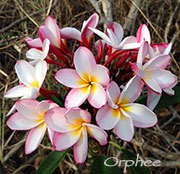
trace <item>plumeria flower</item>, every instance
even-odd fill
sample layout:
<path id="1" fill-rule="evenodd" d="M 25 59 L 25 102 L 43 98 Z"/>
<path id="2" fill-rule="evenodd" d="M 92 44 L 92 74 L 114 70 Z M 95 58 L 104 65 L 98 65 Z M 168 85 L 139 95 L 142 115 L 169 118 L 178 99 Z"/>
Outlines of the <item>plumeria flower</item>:
<path id="1" fill-rule="evenodd" d="M 148 88 L 148 96 L 147 101 L 147 105 L 152 111 L 155 108 L 159 101 L 161 97 L 161 94 L 158 94 L 154 92 Z M 177 85 L 178 81 L 178 78 L 175 74 L 174 76 L 176 80 L 175 83 L 170 86 L 171 87 L 165 88 L 163 90 L 166 94 L 171 95 L 171 96 L 175 94 L 174 90 L 171 88 L 173 88 Z M 167 54 L 167 56 L 170 52 L 172 47 L 172 43 L 168 44 L 168 45 L 164 51 L 163 54 Z M 152 54 L 151 54 L 154 58 L 155 54 L 157 54 L 160 54 L 156 52 L 156 53 L 155 52 L 154 50 Z M 152 58 L 151 56 L 150 58 Z"/>
<path id="2" fill-rule="evenodd" d="M 73 146 L 74 156 L 76 163 L 84 163 L 87 157 L 88 147 L 88 134 L 93 138 L 97 140 L 100 144 L 101 145 L 105 145 L 107 142 L 107 133 L 102 129 L 95 125 L 91 124 L 90 125 L 91 120 L 91 116 L 89 112 L 85 110 L 83 110 L 79 108 L 73 108 L 67 111 L 65 110 L 67 109 L 59 108 L 54 108 L 50 110 L 45 114 L 45 119 L 46 123 L 55 133 L 53 139 L 53 145 L 55 150 L 61 151 Z"/>
<path id="3" fill-rule="evenodd" d="M 127 37 L 123 40 L 122 40 L 124 33 L 123 29 L 122 29 L 121 25 L 115 22 L 110 22 L 107 27 L 106 32 L 106 34 L 94 28 L 89 27 L 90 31 L 91 30 L 103 39 L 105 42 L 106 43 L 116 49 L 131 49 L 139 47 L 140 45 L 141 44 L 137 43 L 136 37 L 132 36 Z"/>
<path id="4" fill-rule="evenodd" d="M 29 37 L 25 37 L 25 40 L 29 46 L 29 47 L 38 49 L 42 49 L 42 46 L 43 44 L 40 38 L 37 38 L 33 39 Z"/>
<path id="5" fill-rule="evenodd" d="M 32 48 L 26 52 L 26 57 L 30 59 L 35 60 L 31 62 L 31 64 L 36 65 L 37 63 L 38 62 L 45 59 L 46 58 L 47 58 L 49 51 L 50 41 L 47 39 L 45 39 L 42 45 L 42 51 L 38 49 L 34 48 Z"/>
<path id="6" fill-rule="evenodd" d="M 135 103 L 133 103 L 139 96 L 143 87 L 143 83 L 141 81 L 134 77 L 127 83 L 125 87 L 121 93 L 119 88 L 115 82 L 113 81 L 108 85 L 106 90 L 108 99 L 108 103 L 100 109 L 98 111 L 96 117 L 97 124 L 102 128 L 106 130 L 114 129 L 115 134 L 120 138 L 125 141 L 130 141 L 132 138 L 134 134 L 134 126 L 137 127 L 145 128 L 150 127 L 156 124 L 157 120 L 157 118 L 155 114 L 149 109 L 145 106 L 141 104 Z"/>
<path id="7" fill-rule="evenodd" d="M 161 94 L 162 90 L 163 89 L 167 88 L 174 84 L 176 81 L 175 77 L 170 71 L 164 70 L 170 62 L 171 58 L 169 55 L 162 54 L 150 59 L 150 60 L 143 64 L 145 58 L 148 53 L 151 55 L 151 50 L 149 46 L 148 42 L 144 42 L 140 48 L 139 50 L 136 64 L 130 62 L 131 67 L 135 74 L 135 78 L 136 77 L 140 80 L 141 80 L 146 84 L 149 89 L 158 94 Z"/>
<path id="8" fill-rule="evenodd" d="M 75 53 L 74 56 L 74 62 L 75 70 L 66 68 L 67 69 L 61 69 L 56 73 L 55 77 L 57 81 L 68 87 L 73 88 L 68 94 L 65 100 L 65 107 L 68 108 L 77 107 L 81 105 L 87 98 L 89 102 L 93 107 L 98 108 L 102 107 L 106 102 L 106 94 L 103 87 L 105 87 L 109 82 L 109 72 L 107 68 L 101 65 L 97 64 L 96 65 L 95 59 L 91 51 L 85 47 L 79 47 Z"/>
<path id="9" fill-rule="evenodd" d="M 20 82 L 20 84 L 19 85 L 14 87 L 5 93 L 4 97 L 7 98 L 19 98 L 17 97 L 26 98 L 30 98 L 35 99 L 39 94 L 40 87 L 41 87 L 43 82 L 46 75 L 47 69 L 47 65 L 45 61 L 41 61 L 37 63 L 35 67 L 34 67 L 29 63 L 23 60 L 18 60 L 15 66 L 15 70 Z M 15 106 L 13 106 L 13 107 L 8 114 L 8 115 L 10 114 L 15 110 Z"/>
<path id="10" fill-rule="evenodd" d="M 61 38 L 60 30 L 57 24 L 55 19 L 49 16 L 48 16 L 45 21 L 45 25 L 41 25 L 39 29 L 39 35 L 41 40 L 43 41 L 47 38 L 50 42 L 50 45 L 54 47 L 60 48 L 61 46 L 62 41 Z"/>
<path id="11" fill-rule="evenodd" d="M 115 22 L 110 22 L 107 27 L 106 32 L 106 34 L 94 28 L 88 28 L 91 30 L 103 39 L 105 42 L 106 43 L 116 49 L 134 49 L 139 48 L 141 44 L 145 41 L 146 41 L 150 44 L 151 43 L 151 39 L 149 30 L 145 24 L 141 25 L 137 31 L 136 36 L 137 37 L 131 36 L 127 37 L 122 40 L 123 36 L 124 33 L 122 28 L 121 25 Z M 167 44 L 163 42 L 164 43 L 160 43 L 152 44 L 153 49 L 158 53 L 162 53 L 167 46 Z M 96 42 L 96 48 L 97 46 L 98 42 L 97 44 Z"/>
<path id="12" fill-rule="evenodd" d="M 12 129 L 13 130 L 30 130 L 26 139 L 25 148 L 25 153 L 28 154 L 32 152 L 37 149 L 43 138 L 46 131 L 47 130 L 50 141 L 52 142 L 52 138 L 54 134 L 52 130 L 48 128 L 45 122 L 44 117 L 45 113 L 50 109 L 56 107 L 58 107 L 58 105 L 49 100 L 44 101 L 40 102 L 37 101 L 32 99 L 24 99 L 17 101 L 15 105 L 18 112 L 17 112 L 10 117 L 7 122 L 8 127 Z"/>
<path id="13" fill-rule="evenodd" d="M 148 92 L 147 103 L 147 107 L 152 110 L 154 110 L 154 109 L 157 105 L 160 100 L 162 93 L 160 94 L 158 94 L 154 92 L 148 88 Z M 167 88 L 163 89 L 164 92 L 169 95 L 172 96 L 176 93 L 175 92 L 173 89 L 178 83 L 178 78 L 175 74 L 174 76 L 176 80 L 174 84 Z"/>
<path id="14" fill-rule="evenodd" d="M 69 27 L 64 27 L 66 28 L 61 29 L 62 38 L 69 39 L 73 39 L 83 43 L 84 45 L 88 47 L 90 46 L 90 42 L 92 38 L 93 34 L 93 32 L 87 27 L 95 28 L 97 26 L 99 19 L 99 17 L 97 13 L 95 13 L 89 17 L 88 20 L 87 20 L 83 22 L 83 27 L 82 25 L 81 31 L 78 31 L 77 29 Z"/>

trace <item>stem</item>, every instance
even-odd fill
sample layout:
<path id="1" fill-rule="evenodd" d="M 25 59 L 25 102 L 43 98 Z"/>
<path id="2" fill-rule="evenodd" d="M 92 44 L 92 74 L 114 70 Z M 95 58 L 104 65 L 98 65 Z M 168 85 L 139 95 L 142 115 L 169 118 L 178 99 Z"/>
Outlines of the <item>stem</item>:
<path id="1" fill-rule="evenodd" d="M 115 146 L 122 151 L 124 149 L 122 147 L 115 143 L 111 141 L 110 141 L 107 143 L 114 145 Z"/>

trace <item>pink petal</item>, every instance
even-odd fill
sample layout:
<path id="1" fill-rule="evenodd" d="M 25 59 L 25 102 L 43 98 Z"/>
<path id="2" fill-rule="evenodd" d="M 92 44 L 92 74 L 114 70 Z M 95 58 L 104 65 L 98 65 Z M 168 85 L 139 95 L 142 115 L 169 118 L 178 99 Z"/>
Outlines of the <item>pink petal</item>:
<path id="1" fill-rule="evenodd" d="M 78 122 L 88 122 L 88 124 L 91 120 L 91 115 L 88 111 L 80 109 L 81 108 L 73 108 L 68 111 L 67 112 L 65 115 L 66 118 L 68 123 L 71 124 L 76 125 L 81 123 Z"/>
<path id="2" fill-rule="evenodd" d="M 116 44 L 114 45 L 119 45 L 122 39 L 124 33 L 121 25 L 115 22 L 111 22 L 107 25 L 107 29 L 111 29 L 109 30 L 112 31 L 114 35 L 115 36 L 113 40 L 111 39 L 113 42 L 114 43 Z M 110 35 L 108 36 L 111 38 Z"/>
<path id="3" fill-rule="evenodd" d="M 50 100 L 44 100 L 40 102 L 37 108 L 37 112 L 38 110 L 39 115 L 42 115 L 49 110 L 55 107 L 59 107 L 57 104 Z"/>
<path id="4" fill-rule="evenodd" d="M 118 109 L 115 109 L 111 108 L 107 103 L 106 105 L 99 109 L 96 115 L 96 121 L 98 125 L 99 126 L 104 129 L 107 130 L 113 129 L 119 120 L 120 116 L 120 113 Z"/>
<path id="5" fill-rule="evenodd" d="M 82 47 L 79 47 L 76 51 L 74 55 L 74 64 L 77 72 L 84 80 L 88 80 L 88 77 L 87 77 L 89 73 L 96 64 L 95 58 L 94 57 L 92 53 L 88 48 L 84 47 L 80 46 Z"/>
<path id="6" fill-rule="evenodd" d="M 81 32 L 74 28 L 68 27 L 64 27 L 66 28 L 61 29 L 61 37 L 65 39 L 71 39 L 76 40 L 81 42 L 82 41 L 81 38 Z"/>
<path id="7" fill-rule="evenodd" d="M 147 105 L 148 108 L 152 110 L 154 110 L 154 109 L 157 105 L 160 99 L 161 95 L 160 93 L 160 95 L 153 92 L 152 90 L 148 89 Z"/>
<path id="8" fill-rule="evenodd" d="M 90 41 L 92 37 L 93 33 L 88 27 L 96 28 L 95 27 L 97 26 L 99 19 L 99 17 L 97 13 L 94 13 L 94 14 L 90 16 L 88 20 L 87 20 L 85 25 L 83 27 L 81 33 L 81 38 L 83 42 L 89 44 Z"/>
<path id="9" fill-rule="evenodd" d="M 81 135 L 81 132 L 83 131 L 79 130 L 75 132 L 74 131 L 65 133 L 55 133 L 53 139 L 53 146 L 55 150 L 61 151 L 66 149 L 74 145 L 79 139 Z"/>
<path id="10" fill-rule="evenodd" d="M 103 87 L 98 83 L 92 83 L 92 85 L 90 93 L 88 97 L 88 100 L 91 105 L 96 108 L 99 108 L 106 104 L 107 98 L 106 99 L 106 94 Z"/>
<path id="11" fill-rule="evenodd" d="M 23 60 L 19 60 L 19 62 L 18 60 L 15 66 L 15 69 L 18 77 L 21 82 L 27 86 L 31 86 L 30 84 L 35 80 L 34 71 L 34 67 L 29 63 Z"/>
<path id="12" fill-rule="evenodd" d="M 49 28 L 56 39 L 58 43 L 59 42 L 60 43 L 61 38 L 60 34 L 60 30 L 57 24 L 55 19 L 49 16 L 46 18 L 45 25 L 46 26 Z"/>
<path id="13" fill-rule="evenodd" d="M 65 102 L 65 107 L 68 109 L 74 107 L 78 107 L 88 98 L 90 91 L 91 87 L 85 87 L 81 88 L 76 88 L 71 90 L 66 97 Z"/>
<path id="14" fill-rule="evenodd" d="M 138 44 L 139 43 L 141 43 L 145 41 L 148 41 L 149 45 L 151 43 L 151 39 L 149 30 L 145 24 L 144 24 L 140 26 L 136 34 Z"/>
<path id="15" fill-rule="evenodd" d="M 98 141 L 100 145 L 104 145 L 107 144 L 108 135 L 107 134 L 104 130 L 97 126 L 92 124 L 85 123 L 83 124 L 87 126 L 87 128 L 88 134 L 93 138 L 97 140 Z"/>
<path id="16" fill-rule="evenodd" d="M 162 42 L 163 43 L 159 43 L 151 44 L 151 46 L 153 49 L 155 53 L 155 55 L 158 55 L 163 53 L 166 54 L 164 52 L 167 47 L 168 47 L 168 43 Z M 168 54 L 168 53 L 167 52 L 167 54 Z"/>
<path id="17" fill-rule="evenodd" d="M 25 39 L 29 46 L 29 47 L 34 48 L 41 49 L 42 47 L 42 42 L 40 38 L 33 39 L 29 37 L 26 37 Z"/>
<path id="18" fill-rule="evenodd" d="M 137 62 L 137 66 L 140 68 L 142 66 L 144 59 L 148 53 L 149 51 L 149 46 L 148 42 L 143 42 L 141 45 L 141 46 L 138 53 Z"/>
<path id="19" fill-rule="evenodd" d="M 119 136 L 119 138 L 125 141 L 129 141 L 127 142 L 131 141 L 132 137 L 133 139 L 134 132 L 134 128 L 132 120 L 133 119 L 123 116 L 124 117 L 120 119 L 114 128 L 114 131 L 117 136 Z"/>
<path id="20" fill-rule="evenodd" d="M 76 143 L 75 145 L 74 143 L 73 150 L 74 154 L 74 158 L 77 164 L 81 164 L 84 163 L 87 157 L 88 147 L 88 141 L 87 132 L 86 128 L 82 128 L 82 133 L 79 139 Z"/>
<path id="21" fill-rule="evenodd" d="M 68 68 L 63 68 L 65 69 L 59 69 L 61 70 L 57 71 L 55 76 L 56 80 L 64 85 L 69 87 L 72 88 L 78 88 L 82 87 L 87 86 L 87 82 L 82 79 L 79 75 L 76 70 Z"/>
<path id="22" fill-rule="evenodd" d="M 42 124 L 38 126 L 30 131 L 27 137 L 25 145 L 25 153 L 27 154 L 31 153 L 35 150 L 36 150 L 43 138 L 46 130 L 46 124 Z"/>
<path id="23" fill-rule="evenodd" d="M 135 64 L 129 61 L 129 63 L 133 72 L 137 75 L 137 76 L 142 78 L 146 76 L 147 74 L 143 69 L 142 70 L 140 66 L 140 68 Z"/>
<path id="24" fill-rule="evenodd" d="M 54 108 L 53 108 L 49 110 L 45 113 L 44 119 L 46 123 L 49 128 L 56 132 L 62 132 L 60 133 L 68 132 L 73 130 L 75 129 L 71 127 L 67 122 L 65 117 L 64 116 L 67 110 L 64 108 L 56 107 Z"/>
<path id="25" fill-rule="evenodd" d="M 23 115 L 19 112 L 17 112 L 11 116 L 7 121 L 7 124 L 10 129 L 15 130 L 28 130 L 33 128 L 39 125 L 42 122 L 37 122 L 36 120 L 28 119 Z"/>
<path id="26" fill-rule="evenodd" d="M 109 82 L 110 78 L 109 77 L 109 71 L 105 66 L 101 65 L 96 65 L 92 70 L 90 73 L 90 80 L 93 82 L 97 82 L 104 86 L 106 86 Z"/>
<path id="27" fill-rule="evenodd" d="M 139 48 L 141 44 L 139 43 L 137 43 L 137 41 L 136 37 L 132 36 L 130 36 L 125 38 L 124 38 L 120 44 L 117 48 L 122 49 L 132 49 Z"/>
<path id="28" fill-rule="evenodd" d="M 171 58 L 169 55 L 158 55 L 158 56 L 154 58 L 149 60 L 143 67 L 143 69 L 153 69 L 151 68 L 163 69 L 167 67 L 169 65 Z"/>
<path id="29" fill-rule="evenodd" d="M 125 116 L 132 118 L 133 122 L 136 127 L 140 127 L 145 128 L 154 126 L 157 122 L 157 117 L 154 112 L 153 112 L 148 108 L 145 106 L 141 104 L 135 103 L 130 103 L 132 104 L 128 104 L 123 107 L 121 111 Z"/>
<path id="30" fill-rule="evenodd" d="M 117 82 L 111 81 L 108 85 L 106 89 L 107 99 L 108 102 L 111 107 L 117 109 L 118 106 L 116 105 L 119 103 L 116 103 L 118 100 L 120 96 L 120 89 L 116 83 Z"/>
<path id="31" fill-rule="evenodd" d="M 41 118 L 38 115 L 37 110 L 37 106 L 38 108 L 39 102 L 37 100 L 29 99 L 20 99 L 22 100 L 18 100 L 16 103 L 16 108 L 18 111 L 19 112 L 27 119 L 34 120 L 38 120 Z"/>
<path id="32" fill-rule="evenodd" d="M 47 65 L 46 61 L 40 61 L 36 64 L 35 69 L 35 77 L 38 83 L 39 89 L 41 87 L 46 75 L 47 71 Z"/>
<path id="33" fill-rule="evenodd" d="M 5 98 L 15 98 L 24 96 L 27 92 L 28 93 L 29 88 L 23 85 L 19 85 L 17 86 L 16 86 L 7 91 L 4 95 Z"/>
<path id="34" fill-rule="evenodd" d="M 120 98 L 119 102 L 122 103 L 133 103 L 140 95 L 142 91 L 144 84 L 139 77 L 135 76 L 133 78 L 129 80 L 122 92 Z"/>
<path id="35" fill-rule="evenodd" d="M 58 37 L 53 34 L 55 33 L 51 33 L 53 32 L 46 26 L 42 26 L 44 25 L 40 26 L 39 31 L 39 35 L 42 41 L 44 41 L 46 38 L 49 39 L 50 43 L 50 45 L 55 47 L 59 48 L 60 46 L 59 40 L 56 39 L 59 39 L 55 37 Z"/>
<path id="36" fill-rule="evenodd" d="M 148 71 L 151 77 L 152 78 L 153 78 L 160 87 L 162 89 L 168 88 L 169 87 L 175 83 L 176 81 L 176 79 L 174 75 L 169 71 L 161 69 L 153 69 Z"/>

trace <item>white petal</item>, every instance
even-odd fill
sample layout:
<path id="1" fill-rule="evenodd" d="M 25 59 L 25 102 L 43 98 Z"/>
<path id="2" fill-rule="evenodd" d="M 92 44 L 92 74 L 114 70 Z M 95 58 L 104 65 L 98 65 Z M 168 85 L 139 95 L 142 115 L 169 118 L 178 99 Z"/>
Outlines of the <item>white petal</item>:
<path id="1" fill-rule="evenodd" d="M 47 39 L 45 39 L 42 46 L 42 50 L 43 50 L 41 59 L 43 60 L 44 59 L 48 56 L 49 49 L 50 45 L 50 41 Z"/>
<path id="2" fill-rule="evenodd" d="M 132 138 L 134 134 L 134 128 L 133 124 L 132 119 L 124 116 L 124 117 L 120 119 L 114 128 L 115 133 L 118 137 L 119 135 L 119 138 L 125 141 L 129 141 L 127 142 L 131 141 Z"/>
<path id="3" fill-rule="evenodd" d="M 29 88 L 23 85 L 19 85 L 17 86 L 16 86 L 7 91 L 4 96 L 6 98 L 14 98 L 21 97 L 28 93 L 29 89 Z"/>
<path id="4" fill-rule="evenodd" d="M 88 111 L 80 109 L 81 108 L 73 108 L 68 111 L 67 112 L 65 115 L 66 118 L 68 123 L 75 125 L 79 124 L 83 124 L 80 122 L 90 122 L 91 120 L 91 115 Z"/>
<path id="5" fill-rule="evenodd" d="M 64 108 L 57 107 L 53 108 L 49 110 L 45 113 L 44 119 L 46 123 L 49 128 L 56 132 L 62 132 L 60 133 L 68 132 L 74 130 L 74 128 L 70 127 L 72 126 L 68 124 L 65 117 L 64 116 L 67 110 Z"/>
<path id="6" fill-rule="evenodd" d="M 104 86 L 106 86 L 109 82 L 110 78 L 109 77 L 109 70 L 104 66 L 100 65 L 96 65 L 92 70 L 90 73 L 90 78 L 91 82 L 97 82 Z"/>
<path id="7" fill-rule="evenodd" d="M 157 94 L 152 91 L 153 90 L 148 89 L 147 105 L 148 108 L 152 110 L 154 110 L 154 109 L 157 105 L 161 97 L 161 94 Z"/>
<path id="8" fill-rule="evenodd" d="M 55 133 L 53 139 L 53 143 L 54 143 L 53 145 L 55 150 L 61 151 L 66 149 L 74 145 L 79 139 L 82 132 L 83 131 L 80 130 L 76 131 L 75 133 L 75 131 L 64 133 Z"/>
<path id="9" fill-rule="evenodd" d="M 37 148 L 41 142 L 44 136 L 46 129 L 46 124 L 42 124 L 38 126 L 30 131 L 27 137 L 25 145 L 25 153 L 28 154 L 32 152 L 37 149 Z"/>
<path id="10" fill-rule="evenodd" d="M 88 82 L 84 81 L 79 75 L 76 70 L 68 68 L 63 68 L 65 69 L 59 69 L 61 70 L 57 71 L 55 76 L 56 80 L 64 85 L 69 87 L 72 88 L 78 88 L 82 87 L 87 86 Z"/>
<path id="11" fill-rule="evenodd" d="M 111 81 L 108 85 L 106 89 L 107 96 L 107 100 L 109 104 L 112 108 L 116 109 L 119 107 L 117 106 L 120 95 L 120 89 L 117 84 L 113 81 Z"/>
<path id="12" fill-rule="evenodd" d="M 99 36 L 106 42 L 109 44 L 112 44 L 112 42 L 108 36 L 104 33 L 99 30 L 98 30 L 94 28 L 89 27 L 89 29 L 93 31 L 93 32 Z"/>
<path id="13" fill-rule="evenodd" d="M 149 74 L 149 76 L 155 80 L 157 84 L 162 88 L 160 89 L 164 89 L 169 87 L 175 83 L 176 81 L 176 79 L 174 75 L 169 71 L 161 69 L 151 69 L 153 70 L 148 70 Z"/>
<path id="14" fill-rule="evenodd" d="M 74 107 L 78 107 L 88 98 L 90 91 L 91 87 L 89 86 L 90 87 L 77 88 L 77 89 L 75 88 L 70 91 L 66 97 L 65 102 L 65 107 L 68 109 Z"/>
<path id="15" fill-rule="evenodd" d="M 113 129 L 119 120 L 120 116 L 120 113 L 118 109 L 116 109 L 116 110 L 112 108 L 107 104 L 100 109 L 98 111 L 96 115 L 96 121 L 99 126 L 104 129 L 107 130 Z"/>
<path id="16" fill-rule="evenodd" d="M 40 114 L 38 115 L 42 115 L 50 109 L 51 109 L 55 107 L 59 107 L 57 104 L 50 100 L 44 100 L 40 102 L 37 108 L 37 112 Z"/>
<path id="17" fill-rule="evenodd" d="M 21 99 L 23 100 L 18 100 L 16 103 L 16 108 L 18 111 L 19 112 L 27 119 L 34 120 L 38 120 L 40 119 L 39 115 L 38 117 L 37 108 L 39 104 L 39 102 L 35 100 L 29 99 Z"/>
<path id="18" fill-rule="evenodd" d="M 120 103 L 131 103 L 135 101 L 140 95 L 142 91 L 144 84 L 138 76 L 134 76 L 133 78 L 129 80 L 122 92 L 120 98 Z"/>
<path id="19" fill-rule="evenodd" d="M 79 139 L 73 147 L 74 157 L 75 160 L 77 164 L 81 164 L 84 163 L 87 157 L 88 147 L 88 141 L 87 132 L 86 128 L 82 128 L 82 133 Z"/>
<path id="20" fill-rule="evenodd" d="M 98 108 L 99 108 L 106 104 L 107 101 L 106 94 L 103 87 L 98 83 L 92 83 L 91 88 L 90 95 L 89 93 L 88 100 L 89 102 L 93 107 Z"/>
<path id="21" fill-rule="evenodd" d="M 88 80 L 89 73 L 96 64 L 94 56 L 90 50 L 87 48 L 82 46 L 80 47 L 76 50 L 76 51 L 74 55 L 74 62 L 75 68 L 78 73 L 84 80 Z"/>
<path id="22" fill-rule="evenodd" d="M 38 82 L 38 87 L 40 88 L 45 78 L 47 71 L 47 63 L 45 61 L 41 61 L 37 63 L 35 67 L 35 75 L 36 79 Z"/>
<path id="23" fill-rule="evenodd" d="M 96 125 L 84 123 L 83 125 L 86 125 L 87 127 L 88 134 L 93 138 L 97 140 L 100 144 L 101 145 L 103 145 L 107 144 L 107 140 L 108 136 L 107 134 L 104 130 L 97 126 Z"/>
<path id="24" fill-rule="evenodd" d="M 154 112 L 153 112 L 148 108 L 145 106 L 141 104 L 135 103 L 131 103 L 133 104 L 128 104 L 123 107 L 121 111 L 125 116 L 128 116 L 132 118 L 133 122 L 136 127 L 140 127 L 145 128 L 154 126 L 157 122 L 157 117 Z"/>
<path id="25" fill-rule="evenodd" d="M 39 125 L 42 122 L 38 122 L 35 120 L 25 118 L 24 115 L 20 114 L 22 113 L 17 112 L 14 114 L 8 119 L 7 124 L 10 129 L 15 130 L 28 130 L 33 128 Z"/>
<path id="26" fill-rule="evenodd" d="M 42 51 L 39 50 L 35 48 L 32 48 L 26 52 L 26 57 L 30 59 L 36 59 L 40 60 L 42 57 Z"/>
<path id="27" fill-rule="evenodd" d="M 29 63 L 23 60 L 20 60 L 16 63 L 15 68 L 16 72 L 18 77 L 21 82 L 27 86 L 31 86 L 31 84 L 35 79 L 34 71 L 34 67 Z"/>

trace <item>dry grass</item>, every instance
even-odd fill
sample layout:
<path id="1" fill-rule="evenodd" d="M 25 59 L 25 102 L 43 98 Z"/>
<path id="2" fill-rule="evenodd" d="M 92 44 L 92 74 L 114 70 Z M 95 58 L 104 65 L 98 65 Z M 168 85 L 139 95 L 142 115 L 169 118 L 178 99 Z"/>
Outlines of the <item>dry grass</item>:
<path id="1" fill-rule="evenodd" d="M 46 157 L 48 153 L 52 151 L 52 147 L 46 136 L 41 145 L 36 151 L 29 155 L 24 155 L 24 137 L 26 133 L 22 131 L 15 132 L 10 130 L 5 123 L 6 120 L 5 115 L 15 101 L 9 100 L 4 100 L 3 93 L 18 83 L 16 75 L 14 71 L 14 66 L 17 60 L 21 59 L 25 59 L 25 52 L 29 49 L 23 38 L 27 36 L 34 38 L 38 37 L 38 27 L 35 25 L 43 25 L 48 12 L 52 17 L 56 18 L 60 28 L 67 26 L 75 27 L 80 30 L 83 21 L 89 17 L 92 13 L 96 11 L 92 5 L 88 0 L 52 0 L 52 8 L 48 8 L 51 0 L 4 0 L 0 2 L 0 91 L 0 99 L 1 103 L 0 122 L 1 126 L 0 131 L 0 138 L 1 142 L 0 149 L 0 158 L 6 174 L 15 174 L 34 173 L 42 160 Z M 156 110 L 159 120 L 158 125 L 150 129 L 136 129 L 134 140 L 130 143 L 125 143 L 116 138 L 113 134 L 110 136 L 112 140 L 137 154 L 139 154 L 145 159 L 145 157 L 162 160 L 165 167 L 155 168 L 151 168 L 151 173 L 166 174 L 178 174 L 180 171 L 173 162 L 180 161 L 180 117 L 178 113 L 180 112 L 180 103 L 160 110 Z M 180 12 L 178 0 L 144 0 L 140 7 L 142 13 L 139 13 L 133 27 L 135 29 L 126 33 L 135 35 L 137 28 L 144 23 L 148 25 L 152 36 L 152 43 L 164 41 L 169 42 L 174 41 L 172 55 L 176 60 L 176 65 L 173 61 L 170 67 L 171 71 L 179 76 L 177 65 L 180 65 L 179 59 L 180 49 L 180 36 L 179 32 L 180 20 Z M 59 165 L 59 169 L 55 173 L 67 174 L 78 173 L 89 173 L 89 169 L 93 159 L 98 153 L 98 145 L 91 139 L 90 144 L 95 150 L 89 153 L 89 158 L 86 164 L 82 166 L 77 166 L 73 159 L 72 152 L 70 152 L 64 161 Z M 132 4 L 131 0 L 112 0 L 112 14 L 113 20 L 123 25 L 125 21 Z M 102 149 L 102 153 L 109 156 L 117 156 L 121 159 L 121 154 L 116 148 L 111 145 L 107 145 Z M 53 79 L 53 87 L 57 90 L 57 82 Z M 50 73 L 55 73 L 58 67 L 53 67 Z M 155 29 L 152 28 L 142 14 L 148 19 Z M 13 150 L 16 152 L 9 156 L 9 152 Z M 102 24 L 97 27 L 103 29 Z M 68 46 L 74 48 L 73 43 Z M 169 120 L 175 115 L 173 120 Z"/>

